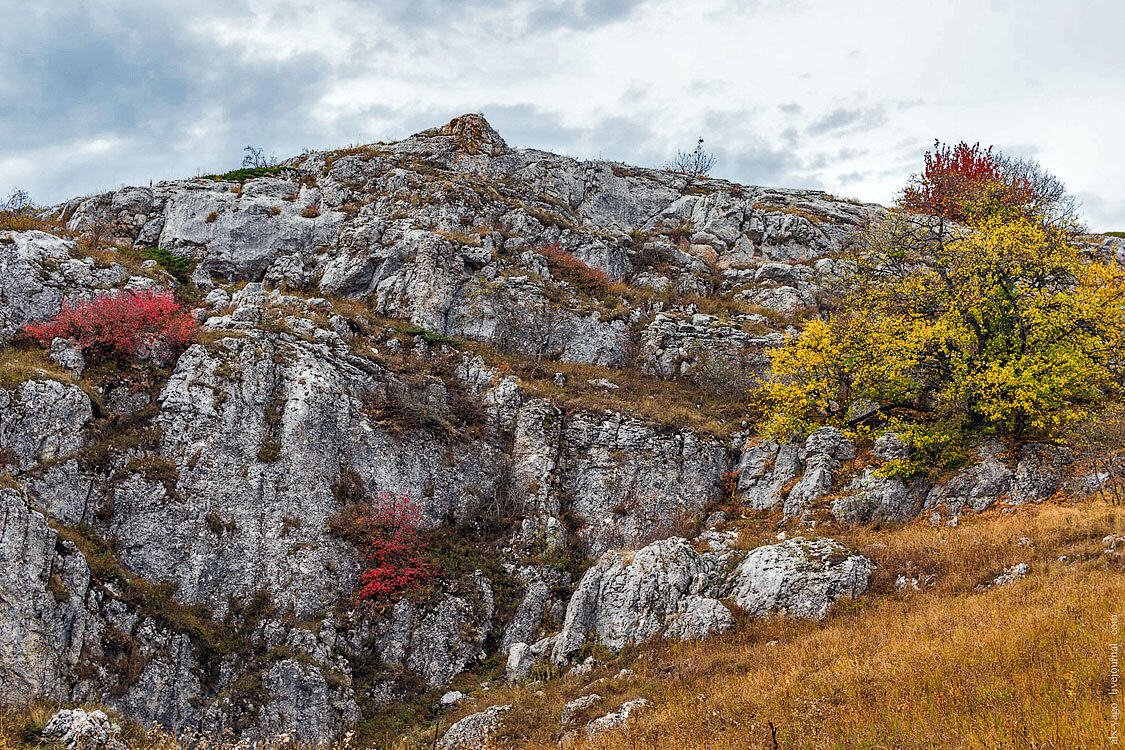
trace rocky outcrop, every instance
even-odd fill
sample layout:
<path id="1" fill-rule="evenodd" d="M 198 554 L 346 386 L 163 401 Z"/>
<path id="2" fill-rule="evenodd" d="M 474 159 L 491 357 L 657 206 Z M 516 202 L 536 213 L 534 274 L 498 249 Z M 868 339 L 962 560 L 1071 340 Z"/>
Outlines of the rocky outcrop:
<path id="1" fill-rule="evenodd" d="M 791 441 L 781 444 L 771 441 L 748 444 L 743 448 L 738 466 L 738 482 L 736 490 L 741 502 L 752 509 L 765 510 L 780 505 L 786 517 L 800 517 L 808 511 L 814 502 L 832 489 L 836 473 L 841 467 L 843 461 L 854 459 L 856 455 L 855 444 L 834 427 L 824 427 L 813 432 L 802 442 Z"/>
<path id="2" fill-rule="evenodd" d="M 553 642 L 552 660 L 563 664 L 590 639 L 615 650 L 643 641 L 663 631 L 665 638 L 697 639 L 725 631 L 734 623 L 731 611 L 721 600 L 729 597 L 732 603 L 757 618 L 769 612 L 781 612 L 796 617 L 818 619 L 824 616 L 833 602 L 842 597 L 858 597 L 866 590 L 874 565 L 862 556 L 851 554 L 834 541 L 796 539 L 751 550 L 728 574 L 729 562 L 736 554 L 722 545 L 719 552 L 699 552 L 684 538 L 672 538 L 651 544 L 633 553 L 608 552 L 583 577 L 571 599 L 562 630 Z"/>
<path id="3" fill-rule="evenodd" d="M 76 247 L 75 243 L 41 231 L 0 232 L 0 276 L 4 281 L 0 288 L 0 336 L 11 336 L 27 323 L 50 317 L 59 311 L 64 297 L 77 298 L 88 297 L 97 290 L 111 288 L 124 283 L 129 275 L 125 267 L 119 263 L 100 268 L 92 258 L 80 259 L 71 257 Z"/>
<path id="4" fill-rule="evenodd" d="M 587 741 L 591 740 L 598 735 L 607 732 L 619 730 L 627 726 L 631 718 L 641 710 L 650 706 L 650 702 L 642 698 L 629 701 L 623 704 L 615 711 L 598 718 L 588 723 L 584 729 L 584 735 Z"/>
<path id="5" fill-rule="evenodd" d="M 56 461 L 76 452 L 84 443 L 82 431 L 94 414 L 90 399 L 80 388 L 51 380 L 30 380 L 19 384 L 15 391 L 0 390 L 0 449 L 6 452 L 9 460 L 3 461 L 16 471 L 26 471 L 39 464 Z"/>

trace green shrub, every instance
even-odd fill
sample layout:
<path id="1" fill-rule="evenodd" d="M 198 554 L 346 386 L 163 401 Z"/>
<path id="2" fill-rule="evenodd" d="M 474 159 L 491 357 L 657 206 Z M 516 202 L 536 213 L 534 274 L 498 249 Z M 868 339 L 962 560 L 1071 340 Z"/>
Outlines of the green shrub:
<path id="1" fill-rule="evenodd" d="M 176 255 L 163 248 L 152 248 L 144 251 L 142 255 L 145 259 L 156 261 L 163 269 L 182 283 L 187 283 L 196 264 L 192 258 L 184 256 Z"/>
<path id="2" fill-rule="evenodd" d="M 207 175 L 203 178 L 219 181 L 229 181 L 241 183 L 253 179 L 268 176 L 272 176 L 280 174 L 291 169 L 283 166 L 275 166 L 271 167 L 247 167 L 236 169 L 220 175 L 217 174 Z"/>

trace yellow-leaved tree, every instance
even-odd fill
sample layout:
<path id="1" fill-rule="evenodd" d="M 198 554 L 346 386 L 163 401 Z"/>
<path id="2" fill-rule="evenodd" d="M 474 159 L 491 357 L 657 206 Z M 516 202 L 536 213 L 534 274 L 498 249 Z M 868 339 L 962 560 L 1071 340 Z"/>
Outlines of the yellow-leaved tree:
<path id="1" fill-rule="evenodd" d="M 1122 384 L 1121 346 L 1125 341 L 1125 278 L 1119 265 L 1090 256 L 1072 245 L 1070 227 L 1024 211 L 995 211 L 976 216 L 971 224 L 956 224 L 939 215 L 895 210 L 874 226 L 846 261 L 853 267 L 833 309 L 823 318 L 811 322 L 772 354 L 773 376 L 761 390 L 766 433 L 781 439 L 826 424 L 845 425 L 849 404 L 872 401 L 917 448 L 929 449 L 931 459 L 970 432 L 1016 437 L 1050 436 L 1067 424 L 1083 418 L 1089 407 L 1117 394 Z"/>

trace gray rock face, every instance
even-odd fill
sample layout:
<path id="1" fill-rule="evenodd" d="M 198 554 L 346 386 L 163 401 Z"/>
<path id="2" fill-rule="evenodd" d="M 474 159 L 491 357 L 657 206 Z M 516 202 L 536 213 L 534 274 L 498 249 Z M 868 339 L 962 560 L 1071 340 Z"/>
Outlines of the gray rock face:
<path id="1" fill-rule="evenodd" d="M 728 466 L 727 449 L 717 440 L 688 432 L 662 434 L 650 425 L 635 419 L 578 414 L 567 421 L 561 434 L 565 481 L 573 497 L 571 508 L 585 524 L 584 539 L 589 556 L 596 556 L 609 549 L 634 547 L 679 531 L 683 523 L 699 515 Z M 644 456 L 643 460 L 621 460 L 623 456 Z"/>
<path id="2" fill-rule="evenodd" d="M 521 566 L 516 572 L 516 576 L 525 584 L 524 595 L 514 615 L 505 628 L 500 646 L 502 651 L 519 642 L 534 642 L 545 620 L 559 621 L 565 608 L 565 602 L 558 597 L 557 591 L 568 587 L 571 582 L 570 574 L 549 566 Z"/>
<path id="3" fill-rule="evenodd" d="M 820 192 L 738 186 L 718 180 L 689 181 L 684 176 L 507 147 L 487 122 L 466 129 L 456 124 L 426 131 L 400 142 L 304 156 L 287 162 L 285 172 L 239 183 L 206 179 L 160 183 L 153 188 L 130 188 L 61 206 L 56 213 L 76 231 L 100 222 L 118 239 L 142 247 L 157 246 L 195 259 L 202 286 L 211 286 L 215 276 L 237 281 L 264 281 L 296 287 L 316 284 L 325 294 L 374 298 L 379 313 L 397 316 L 442 334 L 482 339 L 523 352 L 545 347 L 565 360 L 618 366 L 625 364 L 632 341 L 625 322 L 582 312 L 574 302 L 582 292 L 530 249 L 551 242 L 616 281 L 646 273 L 653 260 L 667 259 L 680 289 L 698 291 L 710 269 L 751 271 L 731 281 L 756 285 L 745 291 L 774 309 L 790 310 L 812 304 L 813 269 L 791 264 L 840 249 L 879 208 L 838 201 Z M 566 305 L 547 305 L 541 280 L 502 274 L 505 256 L 520 257 L 519 265 L 572 296 Z M 669 230 L 691 226 L 685 249 L 678 247 Z M 482 180 L 506 183 L 504 193 L 480 189 Z M 661 356 L 656 368 L 666 368 L 669 357 Z M 685 342 L 662 347 L 667 355 Z M 453 122 L 480 120 L 468 115 Z"/>
<path id="4" fill-rule="evenodd" d="M 483 711 L 468 716 L 453 724 L 439 742 L 437 746 L 443 750 L 484 750 L 489 746 L 491 738 L 500 726 L 503 720 L 503 713 L 511 709 L 511 705 L 500 705 L 490 707 Z"/>
<path id="5" fill-rule="evenodd" d="M 91 259 L 84 261 L 71 258 L 70 253 L 75 247 L 74 243 L 40 231 L 0 232 L 0 276 L 4 281 L 0 288 L 0 336 L 11 336 L 27 323 L 46 319 L 58 313 L 64 297 L 84 298 L 90 296 L 93 290 L 109 288 L 123 283 L 129 274 L 124 267 L 116 264 L 107 268 L 98 268 Z"/>
<path id="6" fill-rule="evenodd" d="M 783 503 L 783 489 L 799 477 L 802 470 L 800 459 L 800 443 L 790 442 L 780 445 L 772 441 L 747 446 L 743 449 L 737 470 L 739 474 L 737 490 L 741 503 L 754 510 L 766 510 Z"/>
<path id="7" fill-rule="evenodd" d="M 978 512 L 985 510 L 997 500 L 1010 492 L 1015 473 L 1000 458 L 1006 448 L 1000 442 L 991 442 L 978 449 L 979 463 L 960 472 L 945 484 L 935 487 L 927 496 L 926 509 L 945 507 L 954 518 L 965 508 Z"/>
<path id="8" fill-rule="evenodd" d="M 334 697 L 321 671 L 314 666 L 304 665 L 292 659 L 275 662 L 263 677 L 263 686 L 271 698 L 261 708 L 260 724 L 263 734 L 269 737 L 288 736 L 299 742 L 315 745 L 335 736 L 342 728 L 355 723 L 359 717 L 359 708 L 351 698 L 329 700 Z"/>
<path id="9" fill-rule="evenodd" d="M 717 556 L 699 554 L 684 538 L 670 538 L 653 543 L 633 553 L 608 552 L 582 578 L 567 608 L 566 619 L 552 654 L 555 663 L 563 663 L 586 642 L 587 634 L 592 633 L 600 643 L 617 650 L 629 644 L 642 642 L 662 630 L 668 617 L 679 611 L 681 601 L 690 595 L 699 595 L 717 574 L 719 563 Z"/>
<path id="10" fill-rule="evenodd" d="M 367 412 L 394 386 L 394 378 L 374 364 L 323 344 L 308 343 L 286 334 L 276 336 L 257 331 L 245 338 L 224 339 L 214 351 L 194 346 L 181 357 L 161 397 L 162 454 L 175 461 L 179 474 L 178 489 L 189 501 L 171 507 L 161 495 L 137 482 L 117 488 L 114 533 L 128 544 L 127 563 L 140 574 L 176 579 L 186 601 L 201 601 L 221 608 L 228 595 L 245 595 L 266 586 L 280 603 L 292 603 L 299 613 L 309 613 L 334 601 L 355 579 L 340 563 L 351 555 L 327 531 L 327 521 L 340 509 L 332 491 L 344 467 L 356 472 L 373 496 L 384 494 L 423 499 L 423 513 L 431 526 L 447 518 L 466 518 L 472 498 L 489 495 L 499 454 L 487 441 L 453 447 L 444 436 L 425 430 L 401 432 L 377 424 Z M 211 514 L 218 515 L 226 529 L 219 535 L 208 528 Z M 270 444 L 276 444 L 277 457 L 261 453 Z M 446 467 L 449 454 L 462 454 Z"/>
<path id="11" fill-rule="evenodd" d="M 802 517 L 815 501 L 832 489 L 836 472 L 840 469 L 843 461 L 854 459 L 856 455 L 854 443 L 833 427 L 824 427 L 813 432 L 801 443 L 790 441 L 780 445 L 771 440 L 745 445 L 737 469 L 739 476 L 736 490 L 741 502 L 752 509 L 763 510 L 772 508 L 780 504 L 786 517 Z"/>
<path id="12" fill-rule="evenodd" d="M 531 674 L 536 662 L 536 658 L 530 645 L 520 642 L 511 645 L 508 652 L 508 657 L 506 665 L 506 677 L 510 683 L 517 683 L 528 678 Z"/>
<path id="13" fill-rule="evenodd" d="M 53 380 L 38 381 L 25 381 L 12 391 L 0 389 L 0 447 L 9 452 L 14 461 L 10 461 L 18 471 L 27 471 L 37 464 L 65 457 L 83 446 L 82 429 L 92 417 L 92 406 L 89 398 L 78 386 L 69 386 Z"/>
<path id="14" fill-rule="evenodd" d="M 1063 470 L 1074 461 L 1069 449 L 1048 444 L 1034 443 L 1022 446 L 1015 474 L 1011 494 L 1011 502 L 1018 504 L 1043 501 L 1056 492 L 1063 484 Z"/>
<path id="15" fill-rule="evenodd" d="M 798 538 L 752 550 L 734 571 L 731 583 L 731 594 L 736 604 L 756 617 L 775 610 L 797 618 L 819 619 L 824 617 L 832 603 L 842 597 L 856 598 L 865 592 L 875 565 L 862 556 L 849 554 L 845 548 L 831 540 L 806 540 Z"/>
<path id="16" fill-rule="evenodd" d="M 86 607 L 86 597 L 91 574 L 85 560 L 73 545 L 60 540 L 43 515 L 28 508 L 25 500 L 16 490 L 0 489 L 0 646 L 0 702 L 19 703 L 33 694 L 60 701 L 68 698 L 67 669 L 77 663 L 87 630 L 97 627 Z"/>
<path id="17" fill-rule="evenodd" d="M 729 609 L 717 599 L 692 595 L 681 600 L 679 613 L 673 616 L 665 630 L 664 637 L 682 640 L 701 640 L 712 635 L 723 633 L 734 625 L 734 618 Z"/>
<path id="18" fill-rule="evenodd" d="M 838 429 L 831 427 L 823 427 L 810 434 L 804 443 L 804 473 L 787 495 L 784 504 L 784 512 L 787 517 L 801 516 L 813 501 L 832 489 L 834 472 L 841 467 L 840 461 L 854 459 L 856 454 L 855 444 L 841 435 Z"/>
<path id="19" fill-rule="evenodd" d="M 50 359 L 57 364 L 66 369 L 75 377 L 81 376 L 85 366 L 85 360 L 81 350 L 76 341 L 72 339 L 54 338 L 51 343 L 50 352 Z"/>
<path id="20" fill-rule="evenodd" d="M 765 376 L 769 370 L 768 349 L 783 344 L 783 334 L 776 333 L 763 336 L 746 333 L 740 326 L 725 322 L 715 316 L 696 314 L 689 318 L 667 313 L 658 313 L 642 332 L 640 339 L 640 354 L 643 371 L 660 378 L 671 379 L 681 375 L 693 375 L 706 377 L 720 385 L 736 390 Z M 749 325 L 760 325 L 765 319 L 742 315 L 735 323 Z"/>
<path id="21" fill-rule="evenodd" d="M 701 639 L 732 627 L 728 596 L 753 611 L 820 617 L 837 597 L 862 593 L 871 564 L 824 541 L 735 552 L 737 533 L 713 529 L 686 541 L 733 467 L 740 471 L 735 499 L 746 507 L 806 516 L 835 486 L 856 448 L 832 427 L 784 444 L 725 439 L 612 411 L 563 408 L 549 381 L 552 361 L 622 368 L 558 373 L 554 389 L 594 386 L 598 399 L 621 399 L 640 375 L 738 395 L 768 374 L 768 351 L 784 341 L 784 313 L 815 305 L 824 282 L 847 275 L 847 263 L 832 259 L 880 209 L 832 199 L 824 193 L 752 187 L 510 148 L 480 116 L 466 116 L 398 143 L 302 155 L 276 175 L 238 182 L 204 179 L 166 182 L 68 202 L 54 211 L 75 232 L 98 225 L 123 247 L 163 249 L 194 261 L 187 296 L 207 335 L 177 358 L 159 338 L 146 342 L 144 358 L 169 370 L 135 362 L 115 373 L 61 341 L 51 347 L 54 366 L 0 393 L 0 699 L 99 703 L 146 724 L 212 735 L 229 729 L 247 743 L 282 734 L 309 745 L 331 740 L 357 719 L 357 706 L 408 700 L 442 686 L 492 653 L 507 654 L 513 680 L 525 679 L 538 659 L 567 660 L 591 637 L 612 649 L 653 637 Z M 502 530 L 473 552 L 495 557 L 374 610 L 351 605 L 360 563 L 355 549 L 329 529 L 345 502 L 379 502 L 382 495 L 418 501 L 425 531 Z M 134 272 L 79 256 L 77 243 L 42 232 L 0 233 L 0 338 L 57 313 L 64 297 L 82 300 L 109 288 L 170 288 L 180 283 L 151 260 Z M 856 521 L 909 518 L 924 497 L 928 508 L 984 507 L 1000 496 L 1035 502 L 1056 490 L 1066 456 L 1041 445 L 1026 450 L 1011 469 L 995 454 L 940 489 L 861 476 L 836 515 Z M 501 706 L 460 722 L 443 743 L 484 742 L 500 720 Z M 513 354 L 548 374 L 537 386 L 494 363 Z M 573 549 L 597 561 L 577 584 L 558 565 Z M 692 296 L 752 301 L 766 309 L 750 314 Z M 897 460 L 903 448 L 887 437 L 875 447 L 881 461 Z M 234 655 L 206 639 L 211 629 L 239 643 Z M 473 355 L 442 336 L 487 343 Z M 653 295 L 623 294 L 617 282 L 659 290 Z"/>
<path id="22" fill-rule="evenodd" d="M 836 519 L 845 523 L 864 523 L 881 521 L 900 522 L 916 517 L 925 504 L 930 488 L 930 484 L 921 478 L 908 481 L 895 477 L 882 477 L 868 468 L 845 489 L 845 494 L 833 501 L 832 512 Z"/>

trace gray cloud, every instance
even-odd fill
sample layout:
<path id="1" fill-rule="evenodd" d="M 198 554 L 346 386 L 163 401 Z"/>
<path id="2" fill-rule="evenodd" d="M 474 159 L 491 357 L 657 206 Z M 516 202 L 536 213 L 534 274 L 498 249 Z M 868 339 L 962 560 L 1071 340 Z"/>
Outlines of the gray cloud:
<path id="1" fill-rule="evenodd" d="M 814 119 L 805 129 L 806 133 L 814 136 L 851 131 L 876 127 L 886 122 L 887 118 L 884 106 L 847 108 L 838 107 Z"/>
<path id="2" fill-rule="evenodd" d="M 529 17 L 529 25 L 533 27 L 566 27 L 574 29 L 587 29 L 593 26 L 625 20 L 644 0 L 555 0 L 535 3 Z"/>
<path id="3" fill-rule="evenodd" d="M 865 200 L 890 201 L 935 137 L 1007 144 L 1010 153 L 1038 158 L 1082 193 L 1091 223 L 1125 226 L 1125 205 L 1111 197 L 1125 154 L 1112 124 L 1124 82 L 1114 74 L 1112 29 L 1125 22 L 1125 10 L 1096 14 L 1081 3 L 1063 20 L 1047 0 L 1034 0 L 977 14 L 984 46 L 943 36 L 940 13 L 926 34 L 913 35 L 919 11 L 892 0 L 877 0 L 867 20 L 856 20 L 834 4 L 767 0 L 703 0 L 689 5 L 666 0 L 392 0 L 369 4 L 358 0 L 205 0 L 176 4 L 162 0 L 59 0 L 49 3 L 0 0 L 0 193 L 19 184 L 45 203 L 79 194 L 236 166 L 248 142 L 282 156 L 317 148 L 400 138 L 468 111 L 482 111 L 513 145 L 657 166 L 701 136 L 720 159 L 715 174 L 745 183 L 847 189 Z M 938 44 L 951 55 L 938 72 L 926 66 Z M 950 0 L 949 19 L 976 6 L 969 0 Z M 1054 18 L 1050 36 L 1035 25 Z M 1059 107 L 1039 106 L 1049 96 Z"/>

